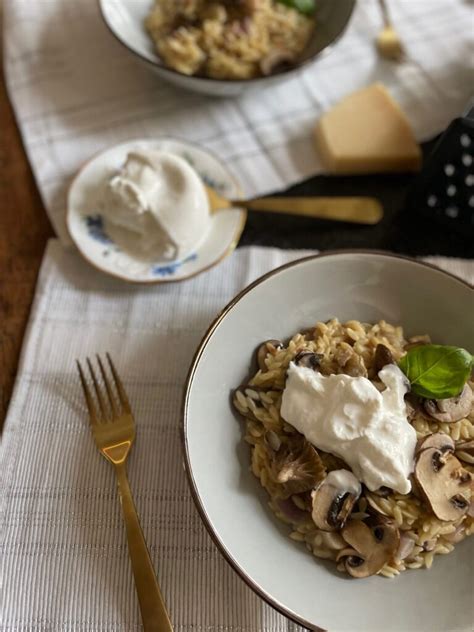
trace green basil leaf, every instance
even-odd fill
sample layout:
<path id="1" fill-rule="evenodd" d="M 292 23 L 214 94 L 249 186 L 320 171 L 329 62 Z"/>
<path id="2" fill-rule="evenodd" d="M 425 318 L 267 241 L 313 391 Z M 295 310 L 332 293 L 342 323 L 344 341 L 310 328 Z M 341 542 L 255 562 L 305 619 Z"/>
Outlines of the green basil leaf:
<path id="1" fill-rule="evenodd" d="M 278 2 L 296 10 L 301 13 L 306 15 L 310 15 L 314 13 L 315 9 L 315 0 L 277 0 Z"/>
<path id="2" fill-rule="evenodd" d="M 461 391 L 471 372 L 473 364 L 473 356 L 466 350 L 458 347 L 439 345 L 420 345 L 409 350 L 405 356 L 400 359 L 399 366 L 410 381 L 412 392 L 422 397 L 432 399 L 444 399 L 457 396 Z"/>

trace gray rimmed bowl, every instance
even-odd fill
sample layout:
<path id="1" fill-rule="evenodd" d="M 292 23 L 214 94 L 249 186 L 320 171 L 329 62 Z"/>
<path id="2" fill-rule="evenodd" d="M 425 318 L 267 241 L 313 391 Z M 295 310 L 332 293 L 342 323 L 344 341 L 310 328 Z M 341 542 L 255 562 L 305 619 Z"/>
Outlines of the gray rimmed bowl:
<path id="1" fill-rule="evenodd" d="M 249 469 L 249 449 L 242 439 L 242 423 L 231 407 L 231 392 L 248 377 L 251 359 L 255 348 L 265 339 L 284 339 L 320 320 L 337 317 L 342 321 L 352 319 L 373 322 L 382 319 L 403 325 L 406 334 L 429 333 L 434 342 L 457 345 L 474 351 L 474 329 L 472 325 L 474 294 L 472 286 L 438 269 L 411 259 L 385 253 L 341 251 L 303 259 L 286 265 L 264 276 L 244 290 L 227 306 L 211 326 L 197 351 L 187 380 L 183 411 L 183 428 L 185 463 L 194 500 L 206 527 L 226 559 L 253 590 L 282 613 L 308 628 L 345 632 L 385 632 L 451 630 L 467 632 L 472 629 L 472 588 L 474 580 L 474 537 L 461 542 L 451 554 L 437 556 L 430 570 L 408 570 L 393 580 L 377 576 L 361 580 L 352 579 L 336 571 L 333 564 L 314 558 L 302 544 L 288 538 L 289 529 L 275 518 L 267 506 L 268 497 Z"/>
<path id="2" fill-rule="evenodd" d="M 214 79 L 196 76 L 187 76 L 165 66 L 156 53 L 153 43 L 144 27 L 144 20 L 152 5 L 151 0 L 99 0 L 100 10 L 105 23 L 115 37 L 133 54 L 161 77 L 171 83 L 192 91 L 217 96 L 238 96 L 247 90 L 281 82 L 295 74 L 302 68 L 319 58 L 323 53 L 327 53 L 339 39 L 348 25 L 357 0 L 318 0 L 315 17 L 317 21 L 316 29 L 307 47 L 301 56 L 298 64 L 288 69 L 282 69 L 270 76 L 241 80 Z"/>

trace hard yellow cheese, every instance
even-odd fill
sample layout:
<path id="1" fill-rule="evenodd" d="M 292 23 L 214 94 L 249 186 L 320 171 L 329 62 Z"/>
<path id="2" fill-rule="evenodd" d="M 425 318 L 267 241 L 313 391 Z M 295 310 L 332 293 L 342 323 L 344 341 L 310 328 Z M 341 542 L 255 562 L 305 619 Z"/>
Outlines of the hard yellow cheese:
<path id="1" fill-rule="evenodd" d="M 414 137 L 409 123 L 397 104 L 383 86 L 377 83 L 354 93 L 345 98 L 319 119 L 315 129 L 315 137 L 319 153 L 324 164 L 329 172 L 350 174 L 415 171 L 421 167 L 421 150 Z"/>

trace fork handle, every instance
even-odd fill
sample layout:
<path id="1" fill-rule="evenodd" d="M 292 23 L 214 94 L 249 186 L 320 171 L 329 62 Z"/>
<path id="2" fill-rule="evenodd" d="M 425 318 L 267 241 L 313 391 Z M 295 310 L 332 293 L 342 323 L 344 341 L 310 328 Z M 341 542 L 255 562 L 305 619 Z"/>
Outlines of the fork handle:
<path id="1" fill-rule="evenodd" d="M 173 632 L 173 630 L 150 557 L 136 511 L 127 475 L 125 463 L 115 465 L 122 509 L 125 523 L 130 557 L 133 571 L 143 624 L 144 632 Z"/>
<path id="2" fill-rule="evenodd" d="M 384 24 L 385 27 L 391 27 L 391 21 L 386 0 L 379 0 L 379 3 L 381 11 Z"/>

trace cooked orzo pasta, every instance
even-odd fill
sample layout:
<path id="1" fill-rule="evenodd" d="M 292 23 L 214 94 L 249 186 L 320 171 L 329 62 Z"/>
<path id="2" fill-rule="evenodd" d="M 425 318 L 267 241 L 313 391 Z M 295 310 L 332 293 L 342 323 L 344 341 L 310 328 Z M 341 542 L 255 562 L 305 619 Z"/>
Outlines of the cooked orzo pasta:
<path id="1" fill-rule="evenodd" d="M 436 555 L 450 554 L 456 544 L 474 532 L 473 504 L 471 499 L 474 468 L 474 431 L 473 382 L 468 379 L 461 396 L 443 401 L 438 415 L 433 412 L 433 403 L 409 393 L 405 396 L 407 422 L 414 428 L 418 441 L 413 456 L 415 471 L 410 477 L 413 489 L 405 495 L 384 486 L 371 492 L 364 484 L 357 490 L 347 476 L 354 478 L 347 464 L 338 457 L 319 449 L 282 418 L 280 411 L 290 363 L 300 364 L 325 376 L 344 375 L 367 378 L 383 393 L 384 387 L 378 376 L 380 367 L 400 360 L 409 348 L 431 342 L 426 334 L 405 340 L 402 328 L 383 321 L 371 325 L 354 320 L 342 323 L 334 319 L 297 333 L 286 344 L 276 340 L 263 342 L 257 352 L 258 370 L 247 383 L 236 389 L 233 401 L 235 407 L 245 419 L 246 427 L 245 439 L 251 447 L 251 470 L 269 494 L 269 504 L 276 516 L 290 526 L 289 537 L 303 544 L 317 557 L 333 560 L 338 569 L 358 578 L 374 574 L 392 578 L 407 569 L 430 568 Z M 455 479 L 458 486 L 449 498 L 445 497 L 446 480 L 436 488 L 436 478 L 449 472 L 450 483 Z M 348 481 L 345 494 L 336 492 L 344 475 Z"/>
<path id="2" fill-rule="evenodd" d="M 292 64 L 304 49 L 314 28 L 314 20 L 292 8 L 273 0 L 228 0 L 215 2 L 207 0 L 157 0 L 144 24 L 154 43 L 158 54 L 167 66 L 186 75 L 200 75 L 222 79 L 244 79 L 270 74 L 283 65 Z"/>

